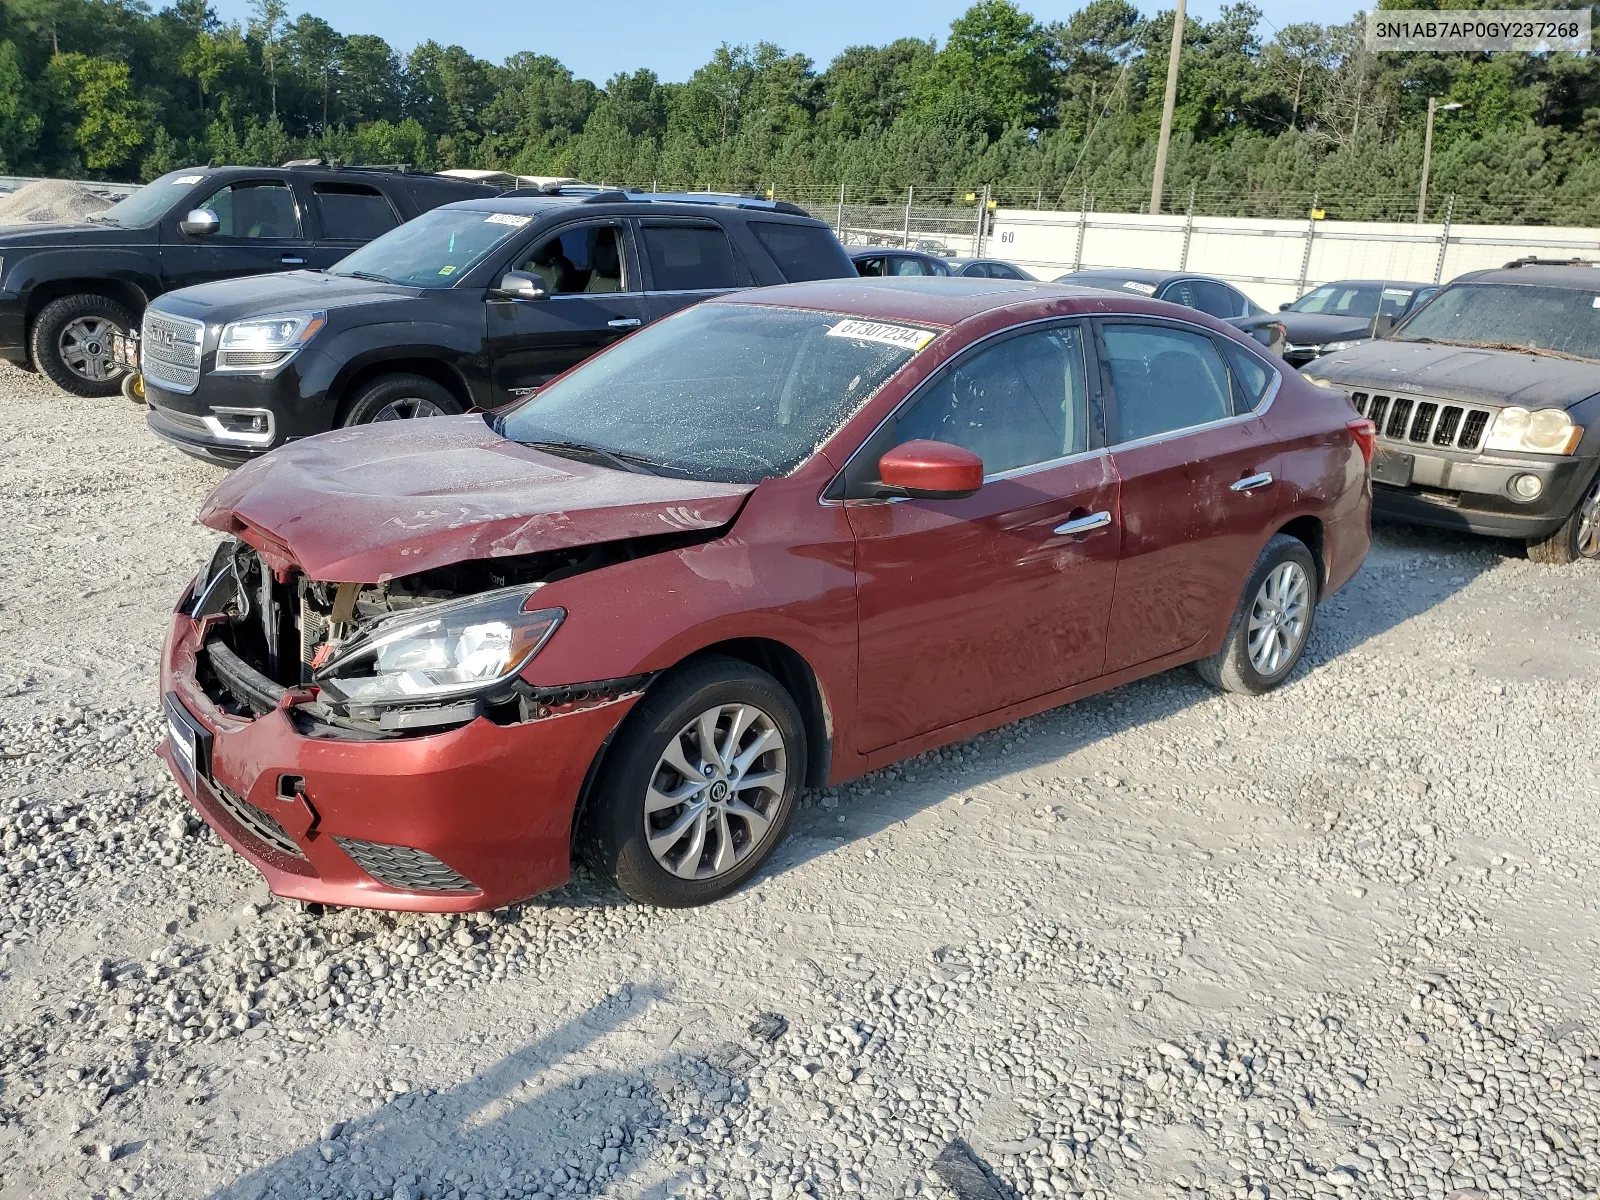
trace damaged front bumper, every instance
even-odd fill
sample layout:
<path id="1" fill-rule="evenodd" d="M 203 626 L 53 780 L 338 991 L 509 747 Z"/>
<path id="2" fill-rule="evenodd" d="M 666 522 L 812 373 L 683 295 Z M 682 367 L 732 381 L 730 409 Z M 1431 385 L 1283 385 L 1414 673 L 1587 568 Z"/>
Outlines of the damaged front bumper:
<path id="1" fill-rule="evenodd" d="M 305 695 L 283 687 L 256 671 L 214 637 L 215 620 L 195 620 L 180 608 L 173 616 L 162 660 L 161 683 L 172 733 L 159 752 L 193 806 L 222 838 L 262 872 L 274 894 L 318 903 L 419 911 L 469 911 L 499 907 L 561 885 L 569 876 L 574 812 L 601 748 L 642 691 L 643 679 L 563 689 L 529 689 L 522 719 L 496 721 L 479 714 L 442 731 L 368 733 L 315 720 Z"/>

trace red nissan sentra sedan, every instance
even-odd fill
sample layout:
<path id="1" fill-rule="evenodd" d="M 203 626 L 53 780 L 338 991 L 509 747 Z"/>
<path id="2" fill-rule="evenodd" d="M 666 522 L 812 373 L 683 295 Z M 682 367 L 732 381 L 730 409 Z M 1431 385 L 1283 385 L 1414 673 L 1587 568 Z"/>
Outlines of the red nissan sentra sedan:
<path id="1" fill-rule="evenodd" d="M 802 786 L 839 782 L 896 760 L 1185 662 L 1225 689 L 1260 694 L 1285 680 L 1307 644 L 1316 603 L 1350 579 L 1368 550 L 1370 429 L 1340 393 L 1310 383 L 1219 321 L 1171 304 L 1097 291 L 986 279 L 823 281 L 728 295 L 649 326 L 507 411 L 336 431 L 289 445 L 229 476 L 206 501 L 201 520 L 228 535 L 177 605 L 165 651 L 162 684 L 171 733 L 162 753 L 197 810 L 285 896 L 344 905 L 449 911 L 495 908 L 563 883 L 574 851 L 633 898 L 665 906 L 709 902 L 747 881 L 782 838 Z"/>

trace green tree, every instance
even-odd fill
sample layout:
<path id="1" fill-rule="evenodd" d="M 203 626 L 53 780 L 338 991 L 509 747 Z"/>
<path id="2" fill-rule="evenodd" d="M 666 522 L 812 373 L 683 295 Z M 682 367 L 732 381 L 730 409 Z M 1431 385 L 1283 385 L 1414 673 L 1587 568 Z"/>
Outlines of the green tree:
<path id="1" fill-rule="evenodd" d="M 82 153 L 84 164 L 92 170 L 115 168 L 124 165 L 146 140 L 151 108 L 132 94 L 130 67 L 124 63 L 73 53 L 53 56 L 46 75 L 60 107 L 70 113 L 74 126 L 71 140 Z"/>

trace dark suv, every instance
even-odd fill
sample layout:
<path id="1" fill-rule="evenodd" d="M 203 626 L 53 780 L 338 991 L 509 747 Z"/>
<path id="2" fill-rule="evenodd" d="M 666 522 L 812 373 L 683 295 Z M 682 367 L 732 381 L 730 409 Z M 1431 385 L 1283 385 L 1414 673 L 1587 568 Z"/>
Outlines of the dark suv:
<path id="1" fill-rule="evenodd" d="M 1376 425 L 1378 442 L 1371 466 L 1374 512 L 1447 529 L 1526 540 L 1530 558 L 1547 563 L 1600 560 L 1600 266 L 1596 265 L 1518 260 L 1501 269 L 1475 272 L 1458 277 L 1386 336 L 1317 358 L 1303 372 L 1348 393 L 1359 411 Z"/>
<path id="2" fill-rule="evenodd" d="M 288 441 L 347 425 L 495 408 L 529 393 L 635 328 L 710 296 L 750 286 L 854 276 L 851 261 L 829 228 L 791 204 L 730 196 L 592 191 L 585 194 L 525 195 L 519 193 L 443 206 L 374 241 L 327 271 L 302 271 L 193 287 L 161 297 L 146 313 L 139 351 L 152 431 L 186 451 L 209 461 L 237 463 Z"/>
<path id="3" fill-rule="evenodd" d="M 41 371 L 62 389 L 82 397 L 116 393 L 123 371 L 110 354 L 113 335 L 133 329 L 150 300 L 173 289 L 229 277 L 330 266 L 366 242 L 443 203 L 498 194 L 499 189 L 434 174 L 383 169 L 331 168 L 316 164 L 267 168 L 234 166 L 186 168 L 158 178 L 86 223 L 26 225 L 0 229 L 0 358 Z"/>

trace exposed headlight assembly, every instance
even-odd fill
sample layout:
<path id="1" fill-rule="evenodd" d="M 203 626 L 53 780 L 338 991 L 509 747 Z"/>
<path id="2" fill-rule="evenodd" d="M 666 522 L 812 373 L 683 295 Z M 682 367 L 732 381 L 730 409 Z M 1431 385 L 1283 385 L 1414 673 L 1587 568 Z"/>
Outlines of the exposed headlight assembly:
<path id="1" fill-rule="evenodd" d="M 1544 409 L 1533 411 L 1515 406 L 1503 409 L 1498 413 L 1483 444 L 1483 449 L 1558 455 L 1570 455 L 1581 440 L 1584 432 L 1583 427 L 1575 424 L 1564 410 Z"/>
<path id="2" fill-rule="evenodd" d="M 283 364 L 316 335 L 326 324 L 326 314 L 322 310 L 274 315 L 229 323 L 223 327 L 216 356 L 216 370 L 222 372 L 263 372 Z"/>
<path id="3" fill-rule="evenodd" d="M 480 693 L 512 678 L 541 649 L 566 615 L 562 608 L 526 610 L 538 588 L 523 585 L 436 604 L 381 618 L 344 643 L 314 675 L 314 682 L 333 696 L 358 705 L 439 700 Z"/>

